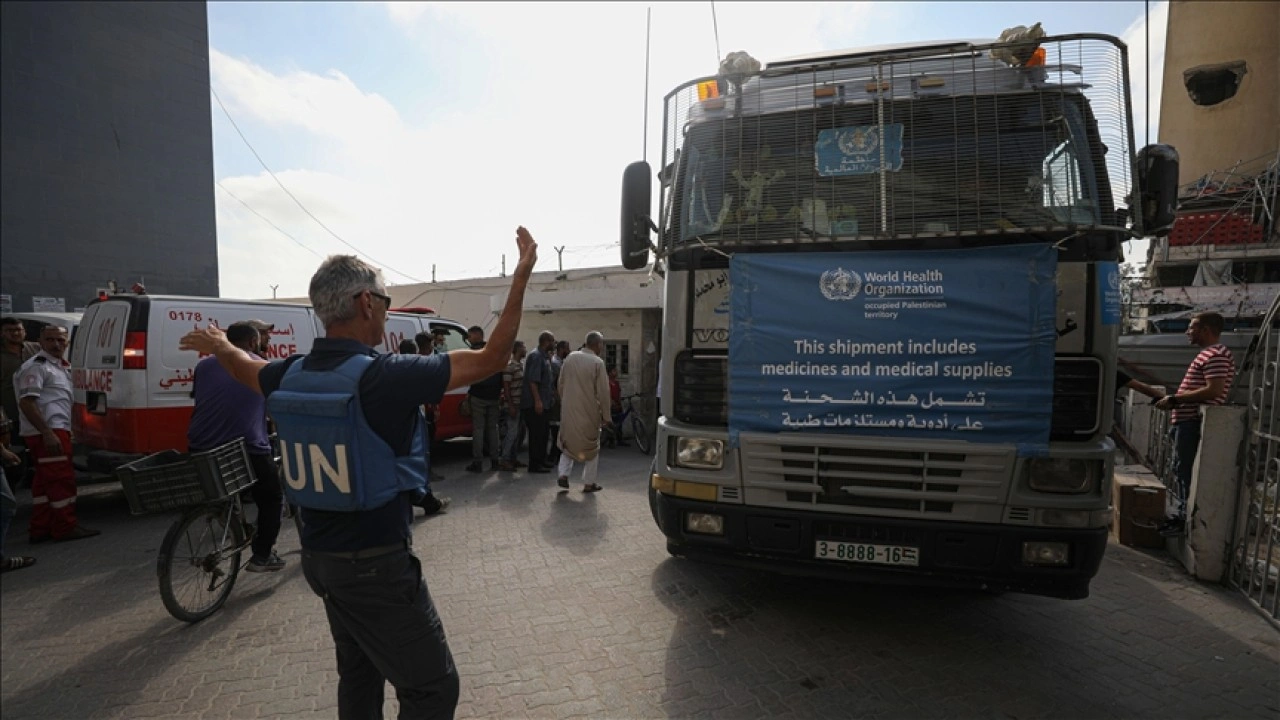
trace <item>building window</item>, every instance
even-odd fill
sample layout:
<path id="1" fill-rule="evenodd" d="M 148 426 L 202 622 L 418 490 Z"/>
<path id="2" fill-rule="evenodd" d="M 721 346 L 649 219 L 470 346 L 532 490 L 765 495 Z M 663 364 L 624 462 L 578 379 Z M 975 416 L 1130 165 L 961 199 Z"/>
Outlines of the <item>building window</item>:
<path id="1" fill-rule="evenodd" d="M 1193 103 L 1200 106 L 1212 106 L 1231 98 L 1236 94 L 1243 77 L 1247 71 L 1246 63 L 1242 60 L 1223 64 L 1200 66 L 1184 71 L 1184 82 L 1189 96 Z"/>
<path id="2" fill-rule="evenodd" d="M 605 341 L 605 355 L 604 359 L 607 367 L 612 366 L 617 366 L 619 377 L 629 377 L 629 341 Z"/>

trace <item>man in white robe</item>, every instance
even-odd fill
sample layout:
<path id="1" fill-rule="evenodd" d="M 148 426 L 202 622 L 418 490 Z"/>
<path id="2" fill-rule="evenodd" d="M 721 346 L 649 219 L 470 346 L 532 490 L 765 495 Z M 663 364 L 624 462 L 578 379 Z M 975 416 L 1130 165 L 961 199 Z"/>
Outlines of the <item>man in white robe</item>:
<path id="1" fill-rule="evenodd" d="M 584 349 L 571 353 L 562 363 L 557 389 L 561 405 L 560 430 L 557 443 L 561 453 L 558 469 L 558 486 L 564 489 L 569 489 L 569 476 L 576 462 L 583 463 L 583 493 L 590 493 L 603 489 L 595 481 L 598 466 L 601 427 L 611 424 L 609 385 L 605 364 L 601 356 L 604 350 L 604 339 L 600 332 L 592 332 L 587 335 Z"/>

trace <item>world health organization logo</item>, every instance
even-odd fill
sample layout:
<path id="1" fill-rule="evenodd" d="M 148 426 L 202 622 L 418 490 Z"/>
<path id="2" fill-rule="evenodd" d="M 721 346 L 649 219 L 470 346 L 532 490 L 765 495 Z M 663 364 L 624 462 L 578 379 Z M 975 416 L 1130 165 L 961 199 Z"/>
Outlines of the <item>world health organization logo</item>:
<path id="1" fill-rule="evenodd" d="M 856 127 L 841 132 L 837 142 L 841 151 L 847 155 L 864 155 L 878 148 L 880 141 L 878 129 L 871 127 Z"/>
<path id="2" fill-rule="evenodd" d="M 855 271 L 837 268 L 823 273 L 820 278 L 819 287 L 824 297 L 829 300 L 851 300 L 857 297 L 861 289 L 863 281 L 860 275 Z"/>

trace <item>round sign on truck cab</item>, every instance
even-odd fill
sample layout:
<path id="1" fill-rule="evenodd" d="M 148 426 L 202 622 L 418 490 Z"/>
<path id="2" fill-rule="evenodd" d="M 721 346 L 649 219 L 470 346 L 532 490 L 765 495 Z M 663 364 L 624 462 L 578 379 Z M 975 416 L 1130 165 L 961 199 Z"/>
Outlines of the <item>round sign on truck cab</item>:
<path id="1" fill-rule="evenodd" d="M 225 328 L 238 321 L 259 320 L 271 325 L 265 356 L 271 361 L 309 352 L 316 337 L 323 337 L 323 329 L 310 306 L 276 302 L 136 294 L 115 294 L 94 301 L 86 308 L 71 356 L 74 393 L 73 432 L 91 472 L 109 473 L 125 462 L 168 449 L 187 450 L 186 436 L 193 406 L 192 391 L 195 365 L 202 359 L 196 352 L 178 350 L 180 338 L 189 331 L 212 324 Z M 465 329 L 457 322 L 393 312 L 388 317 L 387 331 L 379 353 L 398 352 L 399 341 L 438 326 L 446 327 L 450 336 L 465 338 Z M 466 388 L 446 398 L 437 430 L 437 440 L 471 433 L 470 421 L 456 411 Z"/>

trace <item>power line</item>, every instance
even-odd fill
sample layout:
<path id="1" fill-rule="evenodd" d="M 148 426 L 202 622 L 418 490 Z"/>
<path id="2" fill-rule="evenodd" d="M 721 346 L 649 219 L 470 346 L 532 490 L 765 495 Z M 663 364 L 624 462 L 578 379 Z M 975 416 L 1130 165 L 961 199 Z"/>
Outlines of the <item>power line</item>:
<path id="1" fill-rule="evenodd" d="M 323 259 L 323 256 L 318 253 L 278 226 L 251 206 L 229 190 L 218 180 L 217 186 L 255 215 L 279 232 L 287 237 L 301 247 L 319 258 Z"/>
<path id="2" fill-rule="evenodd" d="M 388 264 L 382 263 L 360 250 L 337 234 L 306 208 L 280 180 L 273 171 L 269 168 L 241 130 L 221 100 L 216 91 L 211 88 L 212 94 L 234 129 L 263 168 L 299 208 L 322 228 L 340 242 L 366 258 L 374 264 L 411 280 L 421 283 L 425 281 L 398 270 Z"/>
<path id="3" fill-rule="evenodd" d="M 713 18 L 713 26 L 715 38 L 716 54 L 716 68 L 723 58 L 720 51 L 720 41 L 718 31 L 718 21 L 715 7 L 714 0 L 711 0 L 710 4 Z"/>

